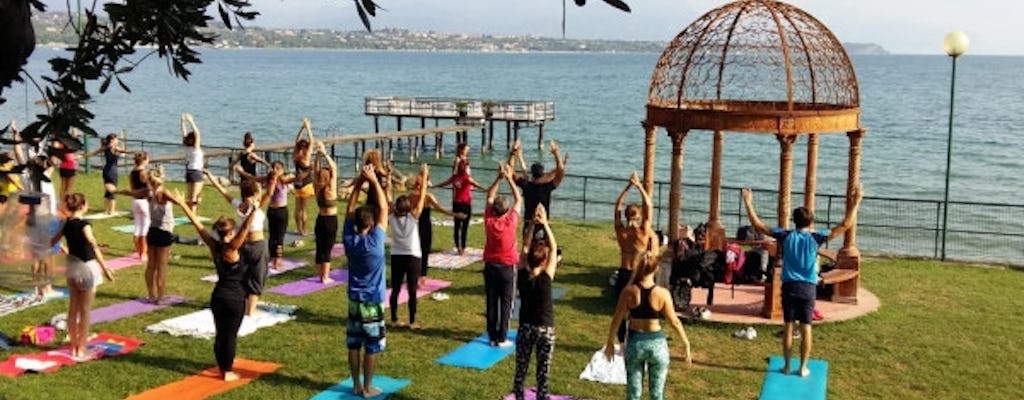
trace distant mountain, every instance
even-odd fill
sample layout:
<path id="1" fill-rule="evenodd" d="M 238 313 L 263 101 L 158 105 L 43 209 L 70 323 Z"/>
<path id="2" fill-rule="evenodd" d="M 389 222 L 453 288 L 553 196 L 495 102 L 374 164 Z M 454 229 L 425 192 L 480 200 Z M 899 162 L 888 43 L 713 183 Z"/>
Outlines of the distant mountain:
<path id="1" fill-rule="evenodd" d="M 851 55 L 889 55 L 890 53 L 880 45 L 872 43 L 842 43 L 847 53 Z"/>
<path id="2" fill-rule="evenodd" d="M 566 39 L 532 36 L 512 36 L 448 33 L 428 31 L 419 32 L 402 29 L 385 29 L 372 32 L 361 31 L 344 31 L 324 29 L 273 29 L 257 27 L 229 30 L 218 24 L 208 29 L 219 36 L 211 46 L 221 48 L 322 48 L 356 50 L 464 51 L 469 52 L 588 52 L 611 53 L 661 53 L 668 42 L 589 39 Z M 49 44 L 74 43 L 77 39 L 73 32 L 69 30 L 66 23 L 67 14 L 55 12 L 33 14 L 33 21 L 38 43 Z M 851 54 L 889 54 L 883 47 L 874 44 L 845 43 L 846 51 Z"/>

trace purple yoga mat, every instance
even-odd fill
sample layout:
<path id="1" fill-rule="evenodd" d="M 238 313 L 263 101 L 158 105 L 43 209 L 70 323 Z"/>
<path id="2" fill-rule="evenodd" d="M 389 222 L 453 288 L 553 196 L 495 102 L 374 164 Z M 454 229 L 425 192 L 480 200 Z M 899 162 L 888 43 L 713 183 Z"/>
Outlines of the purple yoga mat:
<path id="1" fill-rule="evenodd" d="M 271 293 L 281 294 L 291 296 L 302 296 L 343 284 L 348 282 L 348 273 L 347 269 L 336 269 L 331 271 L 329 276 L 335 281 L 326 285 L 321 283 L 319 276 L 315 276 L 269 288 L 267 291 Z"/>
<path id="2" fill-rule="evenodd" d="M 280 264 L 280 268 L 276 270 L 268 267 L 267 277 L 278 275 L 288 271 L 306 266 L 307 262 L 305 261 L 287 258 L 282 258 Z M 209 282 L 217 282 L 219 277 L 215 274 L 201 277 L 201 280 Z"/>
<path id="3" fill-rule="evenodd" d="M 139 258 L 133 255 L 128 255 L 130 256 L 126 256 L 108 260 L 105 261 L 108 268 L 115 271 L 137 265 L 142 265 L 143 261 Z"/>
<path id="4" fill-rule="evenodd" d="M 442 280 L 438 280 L 427 278 L 424 285 L 417 287 L 416 297 L 421 298 L 433 292 L 449 287 L 451 282 Z M 405 304 L 409 299 L 408 292 L 405 284 L 403 284 L 399 293 L 398 300 L 398 304 Z M 389 299 L 392 291 L 392 289 L 387 289 L 385 298 Z M 390 306 L 389 302 L 386 302 L 383 307 L 387 308 Z"/>
<path id="5" fill-rule="evenodd" d="M 562 395 L 554 395 L 553 394 L 549 395 L 549 400 L 584 400 L 572 396 Z M 525 390 L 525 394 L 524 398 L 527 400 L 536 400 L 536 392 L 535 388 L 531 387 Z M 505 396 L 503 400 L 515 400 L 514 394 L 510 394 Z"/>
<path id="6" fill-rule="evenodd" d="M 91 323 L 109 322 L 123 318 L 154 311 L 164 308 L 170 305 L 183 303 L 188 300 L 179 296 L 170 295 L 165 298 L 167 304 L 158 305 L 150 303 L 143 299 L 138 299 L 115 304 L 101 308 L 92 310 L 91 315 Z"/>

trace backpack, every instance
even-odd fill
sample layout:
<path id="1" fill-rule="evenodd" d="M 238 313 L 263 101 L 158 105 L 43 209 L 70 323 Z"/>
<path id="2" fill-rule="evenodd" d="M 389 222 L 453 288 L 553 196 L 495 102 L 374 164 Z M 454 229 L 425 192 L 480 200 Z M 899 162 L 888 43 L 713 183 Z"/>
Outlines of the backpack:
<path id="1" fill-rule="evenodd" d="M 725 268 L 724 275 L 724 283 L 731 284 L 734 280 L 734 274 L 741 276 L 745 266 L 745 253 L 736 243 L 730 243 L 726 245 L 724 255 Z"/>
<path id="2" fill-rule="evenodd" d="M 742 241 L 752 241 L 765 240 L 765 236 L 763 233 L 752 226 L 748 225 L 738 227 L 736 234 L 736 239 Z"/>
<path id="3" fill-rule="evenodd" d="M 745 252 L 745 261 L 743 269 L 743 277 L 748 282 L 762 282 L 766 280 L 771 260 L 767 250 L 759 246 L 757 246 Z"/>

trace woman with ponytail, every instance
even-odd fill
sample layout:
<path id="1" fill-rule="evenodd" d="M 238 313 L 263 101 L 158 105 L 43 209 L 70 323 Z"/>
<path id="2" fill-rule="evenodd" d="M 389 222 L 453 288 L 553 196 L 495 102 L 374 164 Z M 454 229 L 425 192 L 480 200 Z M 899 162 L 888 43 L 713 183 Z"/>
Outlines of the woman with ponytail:
<path id="1" fill-rule="evenodd" d="M 67 284 L 70 296 L 67 324 L 68 335 L 73 357 L 80 360 L 90 359 L 95 357 L 87 353 L 86 346 L 90 323 L 91 308 L 97 287 L 103 282 L 104 277 L 113 283 L 112 271 L 107 267 L 101 250 L 93 234 L 90 223 L 82 217 L 88 209 L 88 204 L 83 193 L 73 193 L 64 197 L 63 203 L 70 215 L 56 235 L 51 240 L 50 246 L 58 244 L 61 238 L 65 239 L 67 250 Z"/>

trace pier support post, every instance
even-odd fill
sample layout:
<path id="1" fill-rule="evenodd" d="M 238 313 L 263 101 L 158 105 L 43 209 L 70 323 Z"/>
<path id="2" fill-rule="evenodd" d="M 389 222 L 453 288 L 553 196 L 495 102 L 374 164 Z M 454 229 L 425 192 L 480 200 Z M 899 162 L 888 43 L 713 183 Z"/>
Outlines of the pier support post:
<path id="1" fill-rule="evenodd" d="M 540 123 L 538 127 L 538 148 L 539 150 L 543 150 L 544 135 L 544 124 Z"/>

